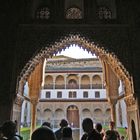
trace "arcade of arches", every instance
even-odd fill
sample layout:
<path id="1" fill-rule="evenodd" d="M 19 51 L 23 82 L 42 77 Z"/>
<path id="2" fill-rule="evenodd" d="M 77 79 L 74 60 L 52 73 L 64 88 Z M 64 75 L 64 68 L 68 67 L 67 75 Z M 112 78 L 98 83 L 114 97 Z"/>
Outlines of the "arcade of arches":
<path id="1" fill-rule="evenodd" d="M 39 101 L 41 87 L 43 74 L 42 75 L 44 61 L 45 59 L 50 57 L 57 52 L 62 50 L 66 48 L 67 44 L 72 44 L 74 43 L 91 52 L 91 53 L 95 53 L 101 61 L 103 68 L 104 76 L 103 74 L 105 86 L 107 93 L 107 100 L 110 106 L 111 114 L 111 119 L 115 121 L 116 121 L 116 113 L 115 109 L 118 99 L 119 101 L 118 89 L 119 85 L 119 81 L 120 79 L 125 87 L 124 90 L 124 94 L 123 98 L 125 101 L 127 109 L 127 120 L 128 124 L 129 136 L 130 138 L 134 136 L 131 132 L 132 127 L 135 127 L 137 138 L 139 135 L 139 125 L 135 125 L 140 123 L 139 122 L 138 109 L 137 100 L 134 98 L 133 93 L 133 83 L 132 78 L 124 67 L 114 54 L 112 53 L 107 52 L 104 48 L 98 46 L 91 42 L 89 42 L 85 39 L 77 35 L 77 36 L 73 35 L 64 39 L 59 42 L 56 42 L 53 47 L 43 49 L 34 57 L 28 62 L 21 73 L 20 78 L 18 82 L 17 98 L 16 98 L 14 106 L 14 115 L 16 112 L 16 116 L 13 116 L 13 119 L 20 121 L 21 114 L 20 113 L 22 104 L 24 100 L 26 100 L 30 102 L 31 106 L 31 128 L 32 132 L 36 127 L 36 123 L 37 105 Z M 67 110 L 67 114 L 75 113 L 74 114 L 76 115 L 69 115 L 67 116 L 69 120 L 73 120 L 74 119 L 69 117 L 74 116 L 79 115 L 78 108 L 74 105 L 70 106 L 68 106 Z M 23 94 L 24 88 L 23 89 L 24 85 L 28 80 L 29 92 L 29 97 L 24 96 Z M 57 114 L 59 118 L 60 116 L 63 111 L 60 107 L 60 109 L 57 110 Z M 70 83 L 75 83 L 75 81 L 69 80 L 69 86 L 74 86 Z M 88 80 L 87 77 L 83 76 L 81 82 L 82 84 L 82 81 Z M 79 124 L 78 122 L 75 118 L 76 123 L 74 123 L 78 128 Z M 56 80 L 61 81 L 61 76 L 56 78 Z M 46 77 L 50 80 L 52 80 L 50 76 Z M 85 113 L 89 111 L 84 109 Z M 100 110 L 94 110 L 96 111 L 100 113 Z M 93 77 L 98 80 L 98 77 Z M 49 109 L 45 111 L 49 112 Z M 76 84 L 73 85 L 77 86 Z M 70 111 L 73 110 L 72 112 Z"/>

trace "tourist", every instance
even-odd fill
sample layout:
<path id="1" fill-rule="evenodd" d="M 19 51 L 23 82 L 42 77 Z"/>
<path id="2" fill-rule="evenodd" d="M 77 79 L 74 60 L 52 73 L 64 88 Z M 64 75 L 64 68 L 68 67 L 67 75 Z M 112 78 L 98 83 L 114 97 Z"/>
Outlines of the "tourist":
<path id="1" fill-rule="evenodd" d="M 11 140 L 22 140 L 23 138 L 19 135 L 16 134 L 17 130 L 17 127 L 15 122 L 9 120 L 3 123 L 5 124 L 2 125 L 2 129 L 3 139 L 8 140 L 6 139 Z"/>
<path id="2" fill-rule="evenodd" d="M 31 140 L 56 140 L 56 137 L 53 131 L 48 127 L 41 127 L 39 128 L 38 128 L 33 132 L 31 136 Z"/>
<path id="3" fill-rule="evenodd" d="M 101 135 L 103 139 L 104 136 L 104 132 L 102 128 L 102 124 L 101 123 L 97 123 L 95 126 L 95 128 Z"/>
<path id="4" fill-rule="evenodd" d="M 82 127 L 84 131 L 84 133 L 82 137 L 81 136 L 81 140 L 94 140 L 92 139 L 97 140 L 102 140 L 102 138 L 100 134 L 100 133 L 97 132 L 93 127 L 93 121 L 89 118 L 85 118 L 82 123 Z"/>
<path id="5" fill-rule="evenodd" d="M 120 136 L 117 130 L 115 130 L 115 122 L 111 121 L 109 124 L 110 129 L 105 132 L 104 140 L 121 140 L 120 137 Z"/>
<path id="6" fill-rule="evenodd" d="M 69 127 L 64 127 L 62 131 L 62 140 L 73 140 L 72 133 L 72 129 Z"/>
<path id="7" fill-rule="evenodd" d="M 41 126 L 43 127 L 47 126 L 47 127 L 51 128 L 51 123 L 47 122 L 44 122 L 44 124 L 43 122 Z"/>
<path id="8" fill-rule="evenodd" d="M 55 130 L 55 133 L 57 140 L 61 140 L 62 138 L 62 134 L 63 128 L 68 126 L 68 124 L 67 120 L 63 119 L 62 119 L 60 123 L 60 130 L 59 128 L 56 132 Z"/>

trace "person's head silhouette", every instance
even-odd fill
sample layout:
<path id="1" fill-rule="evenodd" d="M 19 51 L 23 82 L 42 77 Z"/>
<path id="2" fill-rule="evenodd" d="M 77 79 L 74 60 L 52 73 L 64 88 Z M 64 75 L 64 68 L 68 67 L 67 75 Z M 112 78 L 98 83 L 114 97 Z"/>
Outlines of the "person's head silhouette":
<path id="1" fill-rule="evenodd" d="M 31 140 L 56 140 L 56 138 L 54 132 L 48 127 L 41 127 L 39 128 L 38 128 L 33 132 L 31 136 Z"/>
<path id="2" fill-rule="evenodd" d="M 67 120 L 63 119 L 62 119 L 60 123 L 61 128 L 68 126 L 68 124 Z"/>
<path id="3" fill-rule="evenodd" d="M 7 121 L 5 121 L 4 124 L 3 123 L 1 130 L 2 128 L 2 132 L 5 137 L 10 138 L 14 136 L 16 132 L 17 128 L 16 130 L 16 123 L 12 122 L 14 121 L 9 120 Z"/>
<path id="4" fill-rule="evenodd" d="M 89 118 L 85 118 L 82 123 L 82 125 L 84 132 L 87 132 L 88 133 L 92 131 L 93 129 L 93 121 Z"/>

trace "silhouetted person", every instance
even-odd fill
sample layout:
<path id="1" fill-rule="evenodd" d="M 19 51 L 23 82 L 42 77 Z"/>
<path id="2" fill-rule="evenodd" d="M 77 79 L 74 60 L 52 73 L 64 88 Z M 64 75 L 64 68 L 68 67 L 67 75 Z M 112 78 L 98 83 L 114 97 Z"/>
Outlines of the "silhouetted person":
<path id="1" fill-rule="evenodd" d="M 0 140 L 2 140 L 3 135 L 2 130 L 2 126 L 0 126 Z"/>
<path id="2" fill-rule="evenodd" d="M 104 133 L 102 130 L 104 130 L 102 128 L 102 124 L 101 123 L 97 123 L 95 127 L 95 128 L 101 135 L 103 139 Z"/>
<path id="3" fill-rule="evenodd" d="M 56 140 L 56 137 L 53 131 L 48 127 L 41 127 L 39 128 L 38 128 L 33 132 L 31 136 L 31 140 Z"/>
<path id="4" fill-rule="evenodd" d="M 57 140 L 61 140 L 62 138 L 62 132 L 63 128 L 68 126 L 68 124 L 67 120 L 63 119 L 62 119 L 60 123 L 60 129 L 58 129 L 55 133 Z"/>
<path id="5" fill-rule="evenodd" d="M 93 128 L 93 121 L 89 118 L 85 118 L 82 123 L 82 127 L 85 133 L 83 135 L 81 139 L 82 140 L 94 140 L 92 139 L 97 140 L 102 140 L 102 138 L 100 134 Z"/>
<path id="6" fill-rule="evenodd" d="M 109 125 L 110 129 L 105 132 L 104 140 L 120 140 L 120 136 L 118 132 L 118 131 L 115 130 L 115 122 L 111 121 Z"/>
<path id="7" fill-rule="evenodd" d="M 14 140 L 22 140 L 22 137 L 21 136 L 16 134 L 17 130 L 16 127 L 16 123 L 14 123 L 14 122 L 9 120 L 9 121 L 4 122 L 4 124 L 2 126 L 3 139 Z"/>
<path id="8" fill-rule="evenodd" d="M 72 129 L 69 127 L 64 127 L 62 131 L 62 140 L 73 140 L 72 133 Z"/>
<path id="9" fill-rule="evenodd" d="M 42 123 L 42 126 L 46 126 L 50 128 L 51 128 L 51 124 L 49 122 L 46 122 Z"/>

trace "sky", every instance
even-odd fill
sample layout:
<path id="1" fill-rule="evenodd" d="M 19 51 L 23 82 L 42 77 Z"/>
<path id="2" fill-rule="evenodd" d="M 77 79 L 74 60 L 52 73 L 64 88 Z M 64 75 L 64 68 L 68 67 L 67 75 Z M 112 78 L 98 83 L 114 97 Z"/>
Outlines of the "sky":
<path id="1" fill-rule="evenodd" d="M 89 53 L 85 50 L 84 50 L 76 45 L 74 45 L 76 44 L 72 45 L 68 48 L 67 48 L 59 53 L 57 53 L 57 57 L 58 55 L 62 55 L 74 58 L 78 59 L 83 58 L 95 58 L 96 56 L 91 54 L 89 51 Z"/>

